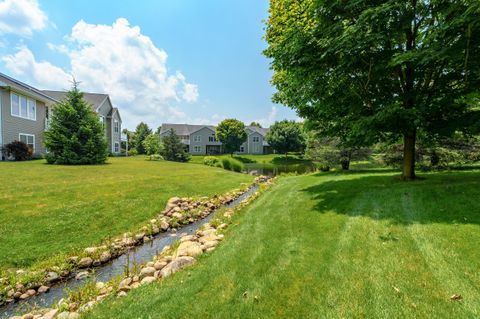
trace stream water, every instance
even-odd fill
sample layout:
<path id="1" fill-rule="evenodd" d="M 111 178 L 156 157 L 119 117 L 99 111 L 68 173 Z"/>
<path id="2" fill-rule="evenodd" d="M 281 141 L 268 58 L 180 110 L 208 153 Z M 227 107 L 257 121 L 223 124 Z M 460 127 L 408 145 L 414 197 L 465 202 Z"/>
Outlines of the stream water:
<path id="1" fill-rule="evenodd" d="M 49 292 L 37 295 L 24 300 L 8 304 L 0 309 L 0 319 L 8 318 L 18 313 L 26 313 L 30 311 L 34 308 L 50 308 L 62 298 L 67 297 L 69 291 L 77 289 L 94 279 L 96 282 L 106 282 L 116 276 L 123 274 L 127 268 L 134 264 L 139 264 L 151 261 L 153 257 L 159 254 L 165 246 L 170 245 L 184 235 L 194 234 L 202 224 L 207 222 L 213 217 L 214 211 L 208 216 L 193 223 L 182 227 L 176 231 L 172 231 L 158 234 L 151 241 L 135 247 L 131 249 L 122 255 L 101 266 L 95 268 L 88 278 L 77 280 L 75 278 L 76 273 L 73 273 L 72 277 L 51 287 Z M 236 199 L 224 207 L 229 208 L 233 208 L 239 205 L 241 201 L 247 198 L 257 190 L 258 186 L 255 185 Z"/>

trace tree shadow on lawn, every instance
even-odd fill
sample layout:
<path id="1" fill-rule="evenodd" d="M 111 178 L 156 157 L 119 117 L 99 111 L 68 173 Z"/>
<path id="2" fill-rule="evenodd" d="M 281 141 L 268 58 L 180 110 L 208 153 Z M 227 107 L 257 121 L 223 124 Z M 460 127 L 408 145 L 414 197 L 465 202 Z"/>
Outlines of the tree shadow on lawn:
<path id="1" fill-rule="evenodd" d="M 424 175 L 418 180 L 411 182 L 401 181 L 398 175 L 393 175 L 389 172 L 396 170 L 364 171 L 347 173 L 359 175 L 349 179 L 330 180 L 301 190 L 309 193 L 316 202 L 315 207 L 316 212 L 323 214 L 330 212 L 352 216 L 363 216 L 378 220 L 390 220 L 395 224 L 425 224 L 432 223 L 455 224 L 480 224 L 480 200 L 475 200 L 480 198 L 480 171 L 465 171 L 433 173 Z M 325 176 L 324 172 L 312 176 Z"/>

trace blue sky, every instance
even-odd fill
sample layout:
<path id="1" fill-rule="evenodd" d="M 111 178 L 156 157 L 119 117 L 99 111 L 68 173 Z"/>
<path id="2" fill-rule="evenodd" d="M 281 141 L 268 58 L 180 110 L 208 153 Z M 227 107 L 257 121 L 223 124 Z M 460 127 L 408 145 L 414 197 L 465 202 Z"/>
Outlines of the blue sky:
<path id="1" fill-rule="evenodd" d="M 142 119 L 154 128 L 163 122 L 215 124 L 225 118 L 235 117 L 246 122 L 257 121 L 269 126 L 276 120 L 297 118 L 293 111 L 281 105 L 271 103 L 271 96 L 274 90 L 269 83 L 271 72 L 268 67 L 268 61 L 261 53 L 266 46 L 263 36 L 263 21 L 268 16 L 268 0 L 240 0 L 236 1 L 212 0 L 128 1 L 0 0 L 0 71 L 40 88 L 51 89 L 67 89 L 72 75 L 81 82 L 80 88 L 86 91 L 109 93 L 114 104 L 120 108 L 123 120 L 123 126 L 132 129 Z"/>

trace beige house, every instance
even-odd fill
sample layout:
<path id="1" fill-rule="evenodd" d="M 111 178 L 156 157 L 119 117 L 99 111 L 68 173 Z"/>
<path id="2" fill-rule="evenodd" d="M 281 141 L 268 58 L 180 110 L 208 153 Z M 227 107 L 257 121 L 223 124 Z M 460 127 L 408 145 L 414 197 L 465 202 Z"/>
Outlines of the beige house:
<path id="1" fill-rule="evenodd" d="M 179 136 L 182 142 L 188 150 L 189 153 L 193 155 L 199 155 L 222 154 L 223 152 L 222 143 L 216 140 L 215 133 L 215 126 L 207 125 L 173 124 L 165 123 L 161 127 L 160 138 L 163 139 L 172 129 L 178 137 Z M 268 129 L 251 126 L 246 126 L 247 140 L 240 148 L 237 152 L 239 154 L 267 154 L 272 152 L 271 148 L 268 144 L 265 139 Z"/>
<path id="2" fill-rule="evenodd" d="M 38 157 L 46 153 L 44 142 L 44 133 L 48 128 L 48 122 L 50 116 L 54 110 L 54 105 L 65 97 L 66 92 L 54 91 L 43 91 L 10 77 L 4 74 L 0 73 L 0 160 L 5 160 L 5 154 L 2 154 L 1 150 L 3 146 L 16 140 L 24 142 L 32 148 L 34 156 Z M 108 143 L 109 151 L 114 154 L 120 154 L 121 118 L 118 109 L 113 107 L 108 95 L 104 94 L 85 93 L 85 100 L 90 103 L 104 125 L 105 129 L 105 133 Z"/>

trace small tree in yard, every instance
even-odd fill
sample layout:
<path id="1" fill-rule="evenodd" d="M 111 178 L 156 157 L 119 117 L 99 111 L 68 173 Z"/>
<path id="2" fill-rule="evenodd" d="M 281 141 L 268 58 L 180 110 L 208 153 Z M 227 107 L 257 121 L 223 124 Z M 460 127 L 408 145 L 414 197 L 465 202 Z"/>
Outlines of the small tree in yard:
<path id="1" fill-rule="evenodd" d="M 266 140 L 273 149 L 280 153 L 285 154 L 286 158 L 288 152 L 303 151 L 305 144 L 305 140 L 301 125 L 301 124 L 294 121 L 282 120 L 284 121 L 277 122 L 271 127 L 266 136 Z"/>
<path id="2" fill-rule="evenodd" d="M 185 145 L 181 143 L 180 139 L 175 133 L 172 128 L 169 133 L 164 137 L 162 141 L 162 145 L 160 153 L 164 159 L 169 161 L 186 162 L 190 159 L 190 156 L 185 149 Z"/>
<path id="3" fill-rule="evenodd" d="M 102 125 L 91 107 L 83 98 L 83 94 L 77 89 L 77 83 L 74 82 L 72 89 L 68 92 L 65 99 L 55 105 L 49 129 L 45 134 L 45 145 L 48 150 L 47 158 L 47 162 L 51 164 L 67 164 L 71 165 L 92 164 L 96 164 L 105 163 L 107 156 L 107 144 Z"/>
<path id="4" fill-rule="evenodd" d="M 135 147 L 137 151 L 138 154 L 146 154 L 146 151 L 144 147 L 143 142 L 151 133 L 152 135 L 152 131 L 146 123 L 142 122 L 137 125 L 135 133 Z"/>
<path id="5" fill-rule="evenodd" d="M 240 146 L 247 140 L 247 134 L 245 130 L 245 126 L 243 122 L 235 119 L 226 119 L 219 124 L 216 129 L 216 137 L 222 144 L 226 153 L 233 155 L 234 152 L 239 150 Z"/>
<path id="6" fill-rule="evenodd" d="M 159 135 L 155 134 L 149 134 L 143 141 L 143 146 L 147 155 L 150 155 L 159 154 L 160 148 L 160 142 Z"/>

